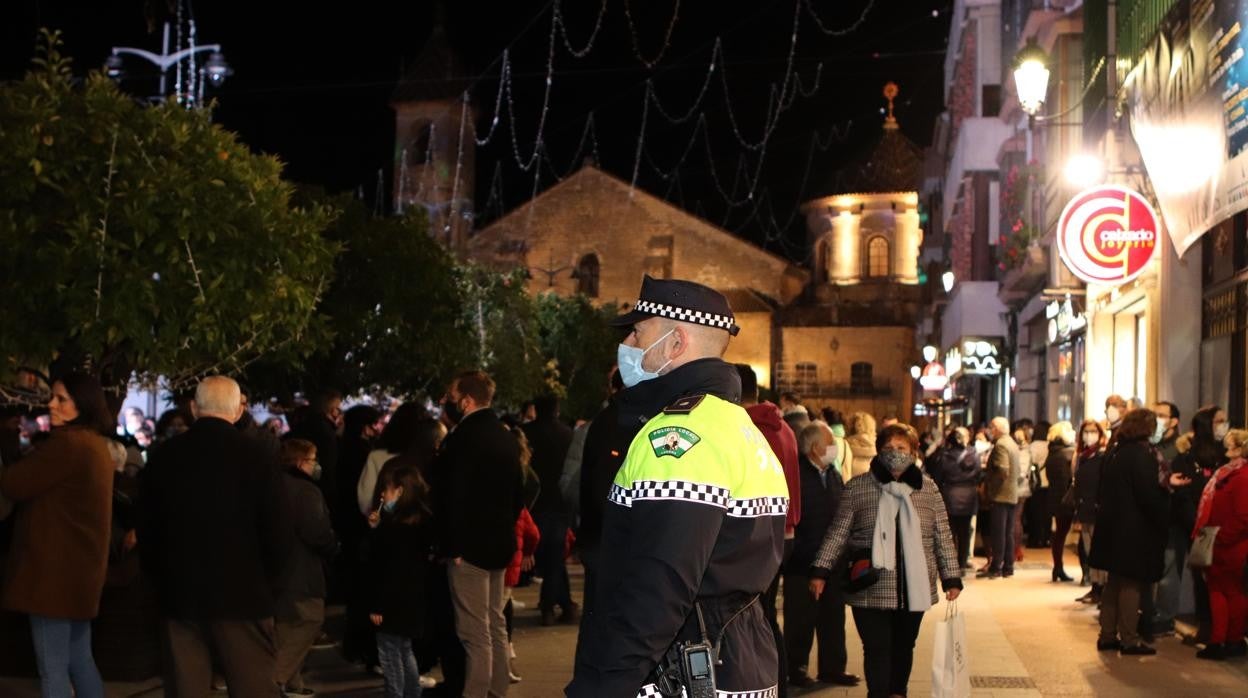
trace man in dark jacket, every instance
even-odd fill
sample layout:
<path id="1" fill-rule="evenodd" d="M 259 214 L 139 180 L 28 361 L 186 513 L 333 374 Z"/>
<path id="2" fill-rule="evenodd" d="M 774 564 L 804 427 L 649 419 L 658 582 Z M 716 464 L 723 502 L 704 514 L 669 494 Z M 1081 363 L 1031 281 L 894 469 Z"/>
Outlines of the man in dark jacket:
<path id="1" fill-rule="evenodd" d="M 818 637 L 818 681 L 846 686 L 858 685 L 860 677 L 846 673 L 845 606 L 842 592 L 837 583 L 829 584 L 817 601 L 809 590 L 810 569 L 828 530 L 837 513 L 845 487 L 843 479 L 833 466 L 837 454 L 832 432 L 823 421 L 815 421 L 802 430 L 799 438 L 802 509 L 802 519 L 798 522 L 792 553 L 784 568 L 786 638 L 789 682 L 795 686 L 806 686 L 814 682 L 806 672 L 814 634 Z"/>
<path id="2" fill-rule="evenodd" d="M 327 595 L 325 568 L 339 550 L 338 540 L 332 527 L 328 508 L 314 478 L 320 469 L 315 446 L 306 440 L 292 439 L 282 443 L 279 457 L 286 474 L 285 482 L 295 536 L 284 572 L 276 611 L 277 667 L 275 678 L 288 694 L 307 695 L 302 678 L 303 662 L 321 632 L 325 617 L 325 599 Z"/>
<path id="3" fill-rule="evenodd" d="M 232 425 L 241 414 L 239 386 L 229 378 L 217 376 L 203 379 L 196 392 L 194 408 L 197 419 L 187 432 L 174 438 L 157 451 L 144 471 L 138 536 L 141 561 L 157 591 L 165 645 L 165 688 L 172 695 L 201 695 L 212 680 L 212 654 L 219 656 L 228 686 L 235 695 L 278 695 L 274 679 L 276 649 L 274 637 L 275 594 L 290 546 L 291 528 L 285 489 L 276 462 L 255 440 L 247 438 Z"/>
<path id="4" fill-rule="evenodd" d="M 767 401 L 759 402 L 759 393 L 756 374 L 748 364 L 736 364 L 736 368 L 742 383 L 741 405 L 767 441 L 783 468 L 789 495 L 789 506 L 786 518 L 785 535 L 785 546 L 782 562 L 787 559 L 792 550 L 796 525 L 801 515 L 801 495 L 797 440 L 793 431 L 776 405 Z M 786 672 L 788 663 L 785 652 L 786 646 L 783 633 L 778 622 L 776 603 L 780 581 L 780 569 L 763 597 L 764 611 L 771 626 L 778 652 L 779 694 L 780 698 L 787 696 Z"/>
<path id="5" fill-rule="evenodd" d="M 444 417 L 453 426 L 434 465 L 434 511 L 441 557 L 446 558 L 457 633 L 467 656 L 463 697 L 506 696 L 509 684 L 507 637 L 504 616 L 504 574 L 516 547 L 515 524 L 523 505 L 518 442 L 490 408 L 495 391 L 494 381 L 482 371 L 463 372 L 452 381 L 443 403 Z"/>
<path id="6" fill-rule="evenodd" d="M 294 425 L 284 438 L 300 438 L 311 442 L 317 447 L 318 459 L 324 469 L 318 484 L 332 511 L 337 508 L 336 492 L 337 488 L 337 467 L 339 452 L 339 438 L 343 427 L 342 394 L 335 390 L 327 389 L 316 394 L 309 405 L 309 412 L 303 420 Z"/>
<path id="7" fill-rule="evenodd" d="M 705 621 L 706 637 L 717 640 L 716 687 L 722 693 L 768 695 L 776 691 L 777 661 L 773 637 L 758 601 L 775 575 L 782 553 L 787 490 L 781 465 L 739 404 L 741 383 L 735 369 L 721 359 L 731 336 L 740 331 L 725 297 L 695 282 L 645 278 L 635 310 L 617 319 L 615 324 L 632 328 L 617 352 L 626 389 L 619 394 L 619 434 L 631 432 L 637 435 L 619 448 L 627 455 L 615 479 L 603 521 L 601 569 L 594 612 L 586 617 L 572 680 L 564 692 L 578 698 L 632 698 L 640 693 L 655 696 L 656 684 L 671 679 L 679 644 L 700 639 L 699 616 Z"/>
<path id="8" fill-rule="evenodd" d="M 535 419 L 522 427 L 532 451 L 531 464 L 541 484 L 540 494 L 531 512 L 540 532 L 541 540 L 535 558 L 535 575 L 542 578 L 539 603 L 542 625 L 553 625 L 556 619 L 555 606 L 563 610 L 558 622 L 572 623 L 577 621 L 577 605 L 572 601 L 564 554 L 568 525 L 567 512 L 559 484 L 568 449 L 572 439 L 572 429 L 560 421 L 558 398 L 551 394 L 534 399 Z"/>

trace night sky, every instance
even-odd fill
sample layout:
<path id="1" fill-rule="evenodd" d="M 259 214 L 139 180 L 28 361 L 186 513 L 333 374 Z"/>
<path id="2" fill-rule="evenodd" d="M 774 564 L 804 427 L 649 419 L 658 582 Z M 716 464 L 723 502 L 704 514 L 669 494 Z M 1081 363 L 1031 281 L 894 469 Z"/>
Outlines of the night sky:
<path id="1" fill-rule="evenodd" d="M 803 261 L 802 222 L 795 205 L 834 190 L 838 172 L 873 143 L 880 133 L 883 83 L 892 79 L 901 85 L 896 112 L 904 133 L 922 147 L 930 143 L 934 119 L 942 108 L 942 73 L 951 2 L 945 0 L 648 0 L 609 0 L 591 51 L 582 59 L 569 54 L 562 31 L 556 35 L 551 99 L 543 137 L 545 153 L 539 186 L 546 189 L 591 154 L 592 143 L 582 144 L 587 118 L 593 113 L 600 167 L 628 181 L 633 179 L 646 81 L 673 117 L 689 111 L 705 82 L 716 38 L 721 38 L 723 58 L 696 113 L 687 123 L 673 124 L 650 106 L 637 185 L 777 252 Z M 201 43 L 220 43 L 235 73 L 215 95 L 220 102 L 214 117 L 255 149 L 281 156 L 290 179 L 336 191 L 361 191 L 372 206 L 380 169 L 388 193 L 394 147 L 394 123 L 388 100 L 404 65 L 418 56 L 432 27 L 435 1 L 332 3 L 327 10 L 307 2 L 207 2 L 191 3 Z M 494 114 L 503 49 L 510 47 L 518 149 L 525 160 L 533 150 L 544 90 L 554 2 L 531 0 L 457 0 L 446 3 L 446 28 L 452 45 L 478 80 L 470 90 L 482 137 Z M 170 4 L 159 0 L 100 3 L 15 0 L 7 3 L 0 29 L 0 79 L 17 79 L 28 67 L 38 26 L 61 29 L 77 75 L 101 65 L 113 45 L 160 50 L 160 21 L 171 16 Z M 534 185 L 534 172 L 523 172 L 514 158 L 505 100 L 499 128 L 477 155 L 476 208 L 483 223 L 529 198 Z M 758 170 L 760 151 L 743 147 L 733 129 L 721 79 L 725 64 L 731 107 L 742 139 L 753 144 L 762 139 L 772 93 L 784 80 L 795 13 L 799 28 L 793 65 L 800 90 L 771 133 L 752 201 L 747 182 Z M 567 42 L 581 51 L 592 33 L 602 0 L 561 0 Z M 707 127 L 679 167 L 701 113 Z M 124 86 L 138 95 L 153 89 L 137 78 Z M 843 37 L 823 34 L 814 17 L 829 31 L 858 27 Z M 153 74 L 155 68 L 133 59 L 125 67 Z M 678 11 L 665 52 L 664 37 L 677 7 Z M 651 62 L 663 50 L 661 60 L 648 69 L 637 54 Z"/>

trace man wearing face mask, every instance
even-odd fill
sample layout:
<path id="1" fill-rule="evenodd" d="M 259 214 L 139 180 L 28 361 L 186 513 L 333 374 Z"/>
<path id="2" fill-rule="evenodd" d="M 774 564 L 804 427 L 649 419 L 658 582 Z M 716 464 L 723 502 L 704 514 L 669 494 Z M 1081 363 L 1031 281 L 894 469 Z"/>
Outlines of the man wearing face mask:
<path id="1" fill-rule="evenodd" d="M 989 459 L 986 477 L 987 498 L 992 502 L 990 532 L 992 539 L 991 551 L 992 555 L 988 570 L 976 576 L 990 579 L 1013 576 L 1015 555 L 1015 523 L 1014 510 L 1018 503 L 1018 481 L 1021 473 L 1020 466 L 1019 447 L 1010 434 L 1010 423 L 1003 417 L 995 417 L 990 424 L 990 431 L 994 444 Z"/>
<path id="2" fill-rule="evenodd" d="M 632 698 L 638 695 L 678 695 L 709 659 L 718 691 L 775 695 L 778 685 L 776 644 L 759 601 L 781 563 L 788 496 L 783 469 L 766 440 L 739 405 L 742 384 L 735 368 L 721 359 L 738 328 L 726 298 L 714 290 L 693 282 L 645 278 L 635 308 L 614 323 L 631 329 L 618 351 L 618 366 L 626 388 L 617 395 L 618 413 L 612 449 L 624 459 L 611 489 L 602 524 L 602 549 L 614 552 L 601 558 L 596 601 L 584 617 L 573 679 L 565 690 L 570 697 Z M 693 653 L 686 665 L 684 648 Z"/>
<path id="3" fill-rule="evenodd" d="M 845 604 L 840 586 L 833 583 L 817 601 L 809 590 L 810 570 L 828 529 L 836 516 L 845 485 L 838 468 L 840 457 L 830 426 L 821 421 L 814 421 L 801 431 L 799 443 L 803 515 L 798 524 L 792 553 L 784 567 L 786 650 L 789 659 L 788 680 L 793 686 L 805 686 L 815 683 L 807 673 L 806 663 L 810 654 L 813 636 L 818 635 L 818 681 L 845 686 L 855 686 L 861 681 L 858 676 L 846 673 Z"/>

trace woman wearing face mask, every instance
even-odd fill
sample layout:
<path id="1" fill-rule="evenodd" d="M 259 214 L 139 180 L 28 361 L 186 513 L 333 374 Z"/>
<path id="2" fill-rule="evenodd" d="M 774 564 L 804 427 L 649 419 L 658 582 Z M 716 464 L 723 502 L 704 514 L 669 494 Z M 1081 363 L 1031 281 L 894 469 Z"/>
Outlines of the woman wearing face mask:
<path id="1" fill-rule="evenodd" d="M 1051 578 L 1053 582 L 1066 582 L 1073 581 L 1064 570 L 1063 556 L 1066 538 L 1072 524 L 1075 509 L 1072 497 L 1066 496 L 1072 485 L 1072 464 L 1075 454 L 1075 431 L 1070 422 L 1062 421 L 1050 427 L 1047 434 L 1048 454 L 1044 462 L 1044 470 L 1047 474 L 1049 485 L 1047 491 L 1049 509 L 1053 512 L 1055 527 L 1051 541 L 1051 550 L 1053 566 Z M 1099 434 L 1095 439 L 1099 444 Z"/>
<path id="2" fill-rule="evenodd" d="M 1093 538 L 1101 471 L 1107 439 L 1105 431 L 1096 420 L 1087 419 L 1080 426 L 1076 455 L 1072 463 L 1073 479 L 1069 495 L 1063 499 L 1069 499 L 1073 510 L 1073 521 L 1079 528 L 1078 554 L 1082 570 L 1081 586 L 1091 585 L 1089 592 L 1077 600 L 1084 603 L 1099 603 L 1104 580 L 1103 571 L 1090 569 L 1088 556 Z"/>
<path id="3" fill-rule="evenodd" d="M 1215 471 L 1227 462 L 1225 448 L 1223 442 L 1229 432 L 1226 412 L 1217 405 L 1208 405 L 1197 410 L 1190 420 L 1191 433 L 1190 448 L 1176 457 L 1171 465 L 1172 472 L 1184 475 L 1190 479 L 1190 484 L 1175 489 L 1170 519 L 1173 525 L 1187 531 L 1194 531 L 1198 506 L 1204 489 Z M 1198 628 L 1196 638 L 1197 642 L 1206 643 L 1210 642 L 1211 618 L 1208 602 L 1209 594 L 1203 575 L 1195 574 L 1192 578 Z"/>
<path id="4" fill-rule="evenodd" d="M 940 449 L 928 461 L 926 470 L 939 489 L 945 504 L 957 550 L 959 564 L 965 569 L 972 568 L 970 561 L 970 530 L 971 521 L 978 511 L 978 485 L 985 476 L 976 451 L 968 446 L 970 435 L 966 427 L 957 427 L 949 433 Z"/>
<path id="5" fill-rule="evenodd" d="M 880 430 L 877 444 L 878 452 L 867 475 L 851 480 L 811 570 L 811 591 L 817 600 L 828 583 L 839 584 L 842 571 L 831 568 L 850 551 L 869 551 L 870 564 L 879 574 L 878 580 L 866 588 L 845 595 L 864 647 L 864 665 L 870 698 L 906 694 L 913 658 L 913 649 L 924 611 L 937 603 L 937 577 L 951 602 L 962 589 L 961 570 L 943 501 L 933 481 L 914 465 L 919 439 L 913 427 L 899 423 Z"/>
<path id="6" fill-rule="evenodd" d="M 428 583 L 431 542 L 430 527 L 431 511 L 428 488 L 416 467 L 402 466 L 384 471 L 379 479 L 382 492 L 379 508 L 368 515 L 368 524 L 374 530 L 370 539 L 369 558 L 366 567 L 366 587 L 370 619 L 377 630 L 378 653 L 384 676 L 384 695 L 388 698 L 400 698 L 420 694 L 419 668 L 412 650 L 412 641 L 421 639 L 425 625 L 425 600 Z"/>
<path id="7" fill-rule="evenodd" d="M 420 424 L 428 420 L 430 416 L 427 410 L 420 404 L 413 402 L 401 404 L 394 412 L 380 435 L 378 447 L 370 452 L 357 482 L 357 503 L 362 515 L 367 516 L 374 507 L 374 495 L 379 473 L 386 462 L 406 452 L 418 438 Z"/>
<path id="8" fill-rule="evenodd" d="M 278 458 L 286 473 L 285 487 L 295 534 L 284 571 L 275 613 L 275 636 L 277 655 L 274 681 L 285 690 L 286 695 L 313 695 L 312 691 L 304 686 L 302 675 L 303 663 L 321 631 L 325 616 L 325 600 L 327 589 L 324 569 L 338 551 L 338 541 L 331 524 L 328 508 L 316 481 L 320 473 L 316 445 L 300 438 L 283 441 Z"/>
<path id="9" fill-rule="evenodd" d="M 1245 656 L 1248 650 L 1244 643 L 1245 626 L 1248 621 L 1248 595 L 1244 594 L 1245 566 L 1248 561 L 1248 476 L 1245 472 L 1245 448 L 1248 444 L 1248 430 L 1229 430 L 1223 441 L 1229 462 L 1217 470 L 1203 491 L 1196 522 L 1196 531 L 1205 526 L 1217 526 L 1218 530 L 1214 542 L 1212 564 L 1204 573 L 1209 592 L 1211 619 L 1210 637 L 1206 648 L 1196 653 L 1199 658 L 1216 660 Z"/>
<path id="10" fill-rule="evenodd" d="M 30 454 L 3 469 L 0 479 L 0 493 L 20 505 L 15 521 L 13 547 L 8 555 L 0 604 L 7 610 L 28 614 L 44 696 L 104 697 L 104 686 L 92 656 L 91 621 L 97 616 L 108 560 L 114 464 L 105 435 L 112 433 L 115 414 L 108 409 L 99 380 L 84 374 L 71 373 L 54 382 L 48 407 L 52 429 L 48 438 L 38 443 Z"/>
<path id="11" fill-rule="evenodd" d="M 1142 598 L 1162 576 L 1169 521 L 1169 486 L 1183 484 L 1188 480 L 1178 473 L 1167 478 L 1160 468 L 1160 459 L 1153 444 L 1160 439 L 1156 414 L 1148 409 L 1138 408 L 1126 413 L 1116 433 L 1102 469 L 1094 536 L 1089 558 L 1089 565 L 1109 572 L 1102 596 L 1098 651 L 1120 650 L 1123 655 L 1152 655 L 1157 651 L 1141 640 L 1139 613 Z"/>

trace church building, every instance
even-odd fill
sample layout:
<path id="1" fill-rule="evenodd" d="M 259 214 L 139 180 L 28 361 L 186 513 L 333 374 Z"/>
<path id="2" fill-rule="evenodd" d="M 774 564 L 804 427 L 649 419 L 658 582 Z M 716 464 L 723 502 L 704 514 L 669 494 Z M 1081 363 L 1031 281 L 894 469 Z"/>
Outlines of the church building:
<path id="1" fill-rule="evenodd" d="M 591 163 L 480 230 L 472 231 L 473 111 L 462 103 L 463 72 L 438 25 L 413 69 L 396 90 L 395 208 L 422 206 L 429 211 L 432 233 L 458 254 L 500 270 L 525 269 L 531 293 L 583 294 L 599 303 L 622 309 L 632 305 L 643 277 L 693 279 L 727 295 L 742 331 L 730 344 L 727 361 L 752 365 L 763 387 L 799 392 L 805 405 L 909 419 L 914 391 L 908 368 L 916 363 L 915 330 L 919 300 L 918 256 L 921 239 L 917 189 L 921 168 L 921 151 L 901 133 L 891 107 L 897 86 L 891 84 L 884 90 L 890 106 L 879 141 L 863 159 L 849 168 L 848 182 L 803 205 L 811 269 L 763 249 L 621 179 Z"/>

